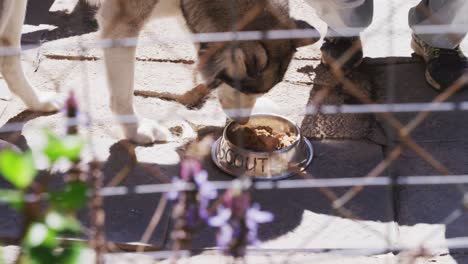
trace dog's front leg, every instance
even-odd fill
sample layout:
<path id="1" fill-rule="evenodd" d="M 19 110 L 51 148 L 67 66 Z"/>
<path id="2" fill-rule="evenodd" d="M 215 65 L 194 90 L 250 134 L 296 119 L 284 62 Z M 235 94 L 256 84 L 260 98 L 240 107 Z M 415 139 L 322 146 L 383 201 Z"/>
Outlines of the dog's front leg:
<path id="1" fill-rule="evenodd" d="M 112 111 L 117 115 L 119 120 L 121 120 L 124 133 L 127 138 L 139 144 L 148 144 L 157 141 L 167 141 L 170 136 L 168 129 L 158 124 L 152 120 L 140 117 L 135 112 L 133 104 L 133 92 L 135 60 L 135 47 L 126 47 L 124 48 L 112 48 L 104 50 L 104 55 L 107 72 L 110 96 L 110 103 Z"/>
<path id="2" fill-rule="evenodd" d="M 169 130 L 152 120 L 140 117 L 135 111 L 133 103 L 133 94 L 136 46 L 121 45 L 121 40 L 136 39 L 146 22 L 145 17 L 146 19 L 154 6 L 150 5 L 144 8 L 140 5 L 146 1 L 103 1 L 97 17 L 101 31 L 101 38 L 108 40 L 114 40 L 115 45 L 113 47 L 104 49 L 104 59 L 106 67 L 107 78 L 110 97 L 110 106 L 112 110 L 118 117 L 121 122 L 125 137 L 139 144 L 148 144 L 157 141 L 166 141 L 170 139 L 170 134 Z"/>
<path id="3" fill-rule="evenodd" d="M 40 94 L 28 81 L 25 76 L 22 67 L 20 57 L 19 55 L 15 56 L 9 56 L 3 58 L 3 62 L 2 73 L 6 81 L 11 92 L 18 96 L 25 104 L 27 108 L 33 111 L 46 112 L 53 112 L 58 110 L 60 106 L 60 102 L 51 94 L 51 95 Z"/>
<path id="4" fill-rule="evenodd" d="M 139 144 L 148 144 L 157 141 L 167 141 L 170 137 L 170 133 L 167 128 L 160 125 L 156 122 L 152 120 L 140 117 L 135 111 L 133 103 L 133 89 L 134 81 L 135 59 L 136 47 L 117 47 L 104 49 L 104 58 L 106 66 L 108 84 L 110 96 L 110 106 L 112 110 L 118 117 L 121 122 L 125 137 Z M 112 39 L 117 39 L 128 38 L 128 36 L 137 37 L 137 32 L 132 32 L 133 34 L 112 35 Z M 117 24 L 113 29 L 113 33 L 127 33 L 132 30 L 122 30 Z M 123 27 L 127 27 L 127 25 L 120 25 Z"/>
<path id="5" fill-rule="evenodd" d="M 39 93 L 28 81 L 25 75 L 22 67 L 20 55 L 16 54 L 17 55 L 8 55 L 4 57 L 0 57 L 0 70 L 8 85 L 9 89 L 23 101 L 29 109 L 36 111 L 49 112 L 58 110 L 60 104 L 56 99 L 51 96 L 46 96 Z M 4 3 L 12 12 L 8 14 L 0 14 L 5 16 L 0 17 L 0 25 L 2 26 L 0 40 L 0 47 L 16 48 L 20 52 L 20 47 L 21 29 L 24 19 L 26 7 L 26 0 L 18 0 L 16 1 L 8 1 Z"/>

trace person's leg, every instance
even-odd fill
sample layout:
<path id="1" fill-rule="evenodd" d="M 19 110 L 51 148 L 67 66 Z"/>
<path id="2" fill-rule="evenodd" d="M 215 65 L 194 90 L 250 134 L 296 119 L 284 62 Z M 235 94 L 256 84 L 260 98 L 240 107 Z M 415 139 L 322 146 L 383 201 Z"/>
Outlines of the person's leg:
<path id="1" fill-rule="evenodd" d="M 423 0 L 415 7 L 410 10 L 409 15 L 409 24 L 418 38 L 422 40 L 429 45 L 433 47 L 448 49 L 453 49 L 457 47 L 466 35 L 466 31 L 468 28 L 468 1 L 464 0 Z"/>
<path id="2" fill-rule="evenodd" d="M 360 38 L 360 34 L 365 28 L 369 26 L 372 21 L 373 13 L 373 0 L 308 0 L 307 2 L 314 8 L 319 16 L 328 26 L 328 31 L 321 48 L 322 54 L 322 61 L 325 65 L 330 66 L 334 69 L 341 70 L 346 74 L 356 67 L 362 62 L 363 56 L 362 46 Z"/>
<path id="3" fill-rule="evenodd" d="M 365 28 L 369 26 L 372 21 L 373 13 L 373 0 L 307 0 L 307 3 L 314 8 L 321 19 L 326 22 L 329 28 L 332 29 L 331 36 L 334 32 L 340 36 L 358 36 Z"/>
<path id="4" fill-rule="evenodd" d="M 464 0 L 423 0 L 415 7 L 410 10 L 409 15 L 409 23 L 413 31 L 413 37 L 411 45 L 416 54 L 422 57 L 426 63 L 426 78 L 429 84 L 438 90 L 442 90 L 448 87 L 460 78 L 463 74 L 467 72 L 467 63 L 466 58 L 460 50 L 459 45 L 465 36 L 468 28 L 468 1 Z"/>

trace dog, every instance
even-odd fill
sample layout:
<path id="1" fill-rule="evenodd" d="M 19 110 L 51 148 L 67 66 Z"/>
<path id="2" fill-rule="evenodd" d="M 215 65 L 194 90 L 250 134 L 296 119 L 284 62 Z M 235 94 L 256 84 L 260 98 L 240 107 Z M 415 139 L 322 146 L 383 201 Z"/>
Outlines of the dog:
<path id="1" fill-rule="evenodd" d="M 0 0 L 0 72 L 3 76 L 11 92 L 20 98 L 30 110 L 44 112 L 50 112 L 57 111 L 60 106 L 59 101 L 55 98 L 41 94 L 29 83 L 22 68 L 19 51 L 20 51 L 21 33 L 21 29 L 24 22 L 27 0 Z M 6 56 L 1 57 L 2 53 Z"/>
<path id="2" fill-rule="evenodd" d="M 112 40 L 113 46 L 104 49 L 104 60 L 110 96 L 111 110 L 118 116 L 134 117 L 135 122 L 121 124 L 125 137 L 139 144 L 147 144 L 157 141 L 167 141 L 171 136 L 168 129 L 151 120 L 139 116 L 135 111 L 133 104 L 133 93 L 135 58 L 136 46 L 119 45 L 119 40 L 137 38 L 144 25 L 152 19 L 173 16 L 178 17 L 182 25 L 193 33 L 229 32 L 233 30 L 246 31 L 257 31 L 299 29 L 316 29 L 305 22 L 290 17 L 288 0 L 121 0 L 87 0 L 89 4 L 99 7 L 96 17 L 99 25 L 101 38 L 105 40 Z M 197 67 L 202 76 L 207 87 L 218 90 L 218 98 L 223 109 L 252 109 L 258 96 L 264 94 L 281 81 L 297 48 L 315 43 L 320 37 L 315 38 L 264 40 L 229 42 L 210 42 L 197 44 L 198 58 Z M 2 58 L 2 72 L 11 90 L 22 99 L 31 110 L 52 111 L 57 108 L 55 102 L 42 99 L 37 92 L 27 82 L 21 69 L 19 55 Z M 26 0 L 0 0 L 2 46 L 10 46 L 19 47 L 20 29 L 23 22 Z M 245 122 L 247 117 L 232 116 L 236 121 Z M 255 10 L 255 14 L 248 17 Z"/>

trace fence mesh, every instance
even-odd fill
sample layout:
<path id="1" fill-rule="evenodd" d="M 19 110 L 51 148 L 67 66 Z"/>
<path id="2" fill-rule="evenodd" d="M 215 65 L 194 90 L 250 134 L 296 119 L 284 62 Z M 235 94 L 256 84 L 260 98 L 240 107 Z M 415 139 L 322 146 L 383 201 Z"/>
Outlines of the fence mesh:
<path id="1" fill-rule="evenodd" d="M 302 247 L 250 247 L 246 253 L 254 262 L 256 256 L 262 256 L 272 263 L 278 262 L 280 255 L 284 261 L 306 262 L 309 255 L 318 263 L 351 257 L 364 264 L 363 256 L 380 256 L 392 253 L 399 256 L 399 263 L 426 263 L 435 257 L 433 252 L 464 250 L 468 247 L 468 237 L 456 237 L 434 242 L 431 238 L 440 235 L 441 229 L 429 229 L 420 238 L 421 243 L 395 243 L 395 226 L 389 224 L 383 228 L 361 218 L 349 204 L 368 188 L 387 187 L 382 194 L 389 205 L 393 222 L 400 222 L 401 194 L 401 189 L 410 186 L 456 186 L 458 204 L 452 204 L 450 213 L 438 215 L 439 223 L 430 223 L 443 229 L 460 220 L 466 221 L 468 175 L 463 175 L 466 171 L 453 173 L 450 166 L 438 159 L 441 153 L 434 153 L 412 135 L 423 124 L 430 121 L 434 114 L 455 113 L 463 119 L 468 109 L 468 101 L 464 101 L 462 91 L 468 81 L 468 74 L 464 75 L 446 89 L 427 100 L 428 96 L 412 101 L 400 101 L 398 86 L 402 82 L 396 72 L 387 71 L 388 89 L 378 96 L 372 90 L 373 82 L 363 81 L 372 87 L 369 94 L 358 76 L 346 74 L 341 69 L 344 60 L 359 51 L 359 46 L 353 46 L 328 68 L 325 75 L 333 80 L 322 81 L 319 75 L 320 53 L 316 44 L 297 53 L 279 89 L 270 93 L 289 92 L 287 86 L 294 85 L 290 89 L 304 86 L 305 92 L 299 92 L 299 96 L 310 93 L 310 98 L 299 108 L 297 102 L 279 102 L 279 107 L 265 108 L 283 116 L 292 114 L 295 121 L 308 120 L 306 116 L 370 115 L 390 139 L 383 145 L 384 157 L 360 176 L 336 175 L 330 178 L 322 176 L 319 170 L 290 167 L 298 176 L 289 180 L 251 182 L 242 178 L 243 187 L 254 193 L 266 194 L 272 203 L 282 195 L 284 190 L 297 190 L 321 193 L 328 202 L 329 215 L 348 220 L 346 224 L 355 226 L 380 238 L 384 243 L 375 243 L 357 239 L 352 248 L 340 247 L 339 241 L 329 241 L 324 247 L 307 248 L 308 240 L 326 236 L 327 226 L 335 224 L 331 218 L 323 222 L 321 227 L 303 236 Z M 182 123 L 183 136 L 160 146 L 179 161 L 184 155 L 184 146 L 193 141 L 206 129 L 219 132 L 223 127 L 226 117 L 214 100 L 206 99 L 208 93 L 190 103 L 184 101 L 183 92 L 171 93 L 171 85 L 195 87 L 202 82 L 196 70 L 209 60 L 216 52 L 233 43 L 285 39 L 298 39 L 318 37 L 315 30 L 283 30 L 245 31 L 244 27 L 263 12 L 268 1 L 259 1 L 256 7 L 245 14 L 240 14 L 236 32 L 198 33 L 190 34 L 182 33 L 173 28 L 173 19 L 151 22 L 140 40 L 135 38 L 115 39 L 99 39 L 96 33 L 86 34 L 96 29 L 91 14 L 84 2 L 71 15 L 50 14 L 51 17 L 62 15 L 62 19 L 49 19 L 57 22 L 58 29 L 48 30 L 32 44 L 23 43 L 22 48 L 6 46 L 0 48 L 1 56 L 21 56 L 34 85 L 43 86 L 59 94 L 65 94 L 69 86 L 78 90 L 82 113 L 77 119 L 67 120 L 60 114 L 49 117 L 27 112 L 17 115 L 22 109 L 16 98 L 4 104 L 1 130 L 2 140 L 26 147 L 35 148 L 35 135 L 40 128 L 51 126 L 55 130 L 78 125 L 90 140 L 87 161 L 98 160 L 107 156 L 108 149 L 101 149 L 103 144 L 97 141 L 112 141 L 120 136 L 115 132 L 118 123 L 131 124 L 137 121 L 134 116 L 118 116 L 114 119 L 110 113 L 102 114 L 102 94 L 97 89 L 105 90 L 103 71 L 98 68 L 101 60 L 101 49 L 133 47 L 138 44 L 135 93 L 137 105 L 150 100 L 155 109 L 140 109 L 143 113 L 168 126 Z M 154 156 L 138 149 L 145 162 L 137 158 L 135 147 L 131 142 L 121 141 L 123 148 L 130 160 L 108 175 L 98 169 L 98 163 L 90 163 L 90 170 L 94 178 L 92 235 L 101 240 L 94 245 L 98 252 L 104 252 L 102 229 L 108 225 L 98 219 L 104 205 L 100 199 L 110 200 L 119 197 L 158 194 L 157 205 L 149 219 L 144 219 L 146 227 L 141 235 L 141 244 L 133 249 L 139 252 L 151 250 L 148 244 L 159 225 L 169 225 L 162 220 L 175 206 L 167 200 L 167 193 L 173 191 L 193 191 L 197 187 L 191 183 L 173 184 L 171 171 L 161 165 L 167 159 L 159 149 Z M 375 17 L 372 25 L 362 33 L 365 55 L 373 58 L 365 60 L 365 67 L 397 67 L 401 65 L 422 65 L 417 59 L 408 57 L 411 51 L 409 46 L 412 32 L 405 23 L 395 22 L 406 18 L 408 9 L 420 1 L 375 1 Z M 408 157 L 408 151 L 418 157 L 429 175 L 401 175 L 392 172 L 393 163 Z M 315 24 L 323 34 L 326 27 L 311 8 L 301 1 L 291 1 L 291 14 Z M 459 33 L 467 31 L 467 25 L 443 25 L 433 20 L 433 25 L 416 28 L 416 32 L 433 33 Z M 135 166 L 153 176 L 137 184 L 124 185 Z M 143 255 L 158 260 L 172 258 L 176 252 L 162 249 Z M 209 51 L 197 59 L 192 43 L 210 43 L 216 43 Z M 194 245 L 193 248 L 177 249 L 178 258 L 189 257 L 196 252 L 213 250 Z M 225 179 L 211 182 L 220 193 L 232 187 L 232 182 Z M 349 98 L 340 104 L 330 104 L 328 99 L 338 92 L 339 96 L 345 94 Z M 250 109 L 233 109 L 229 116 L 246 115 Z M 260 232 L 268 233 L 276 227 L 274 222 Z M 106 249 L 111 252 L 117 245 L 108 241 Z M 155 79 L 162 89 L 149 89 Z M 314 70 L 300 75 L 309 65 Z M 402 114 L 412 114 L 412 119 L 401 118 Z M 372 201 L 359 205 L 362 211 Z M 422 84 L 417 89 L 428 89 L 427 84 Z M 455 136 L 447 135 L 448 139 L 457 142 Z M 352 168 L 345 173 L 356 175 Z M 151 69 L 153 63 L 158 65 L 155 71 Z M 284 94 L 285 99 L 297 97 Z M 28 200 L 41 199 L 31 195 Z M 316 150 L 318 156 L 327 154 Z M 76 21 L 68 26 L 63 25 L 70 21 Z M 382 263 L 396 263 L 384 259 Z M 454 146 L 463 152 L 463 146 Z M 311 78 L 304 81 L 305 74 Z M 122 253 L 113 253 L 117 258 Z M 366 168 L 371 165 L 357 165 Z M 25 144 L 23 133 L 28 140 Z M 465 48 L 466 41 L 460 45 Z"/>

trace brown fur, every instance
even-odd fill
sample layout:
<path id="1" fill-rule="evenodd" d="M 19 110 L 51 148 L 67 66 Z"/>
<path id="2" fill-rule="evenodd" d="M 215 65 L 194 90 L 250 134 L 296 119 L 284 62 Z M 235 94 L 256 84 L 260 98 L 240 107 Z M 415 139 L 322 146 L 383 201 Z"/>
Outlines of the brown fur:
<path id="1" fill-rule="evenodd" d="M 199 67 L 202 74 L 208 84 L 212 84 L 218 81 L 230 81 L 230 85 L 246 93 L 264 93 L 268 91 L 282 79 L 296 48 L 304 44 L 294 40 L 264 40 L 260 41 L 246 41 L 239 43 L 229 44 L 211 56 L 208 61 Z M 263 11 L 242 29 L 242 31 L 254 31 L 296 29 L 298 24 L 289 15 L 288 1 L 282 0 L 272 0 L 268 1 L 262 0 L 182 0 L 181 5 L 186 23 L 190 30 L 195 33 L 230 32 L 236 24 L 240 22 L 244 14 L 263 2 L 266 6 Z M 155 0 L 104 0 L 98 17 L 104 38 L 116 38 L 115 31 L 119 32 L 119 37 L 136 37 L 141 29 L 151 16 L 159 1 Z M 220 43 L 208 43 L 200 45 L 199 56 L 203 56 L 205 52 L 209 50 Z M 314 43 L 318 39 L 310 39 L 305 44 Z M 314 28 L 306 24 L 305 28 Z M 304 29 L 304 23 L 300 26 Z"/>
<path id="2" fill-rule="evenodd" d="M 205 33 L 237 31 L 259 31 L 307 28 L 313 28 L 306 23 L 294 20 L 289 15 L 288 0 L 100 0 L 87 0 L 99 3 L 101 7 L 97 16 L 103 38 L 115 40 L 138 37 L 141 30 L 150 18 L 160 16 L 181 15 L 184 19 L 185 23 L 193 33 Z M 251 109 L 255 103 L 256 96 L 251 94 L 262 94 L 267 92 L 282 79 L 297 47 L 315 42 L 318 38 L 307 40 L 265 40 L 236 42 L 204 43 L 197 45 L 199 58 L 198 67 L 208 87 L 213 88 L 219 87 L 218 98 L 223 109 L 230 115 L 231 109 Z M 124 46 L 104 49 L 104 56 L 107 72 L 112 110 L 120 116 L 137 116 L 137 122 L 123 125 L 125 135 L 136 142 L 145 144 L 158 140 L 166 140 L 170 137 L 167 130 L 153 121 L 138 116 L 133 105 L 133 92 L 134 66 L 136 47 Z M 236 118 L 237 114 L 230 117 Z"/>

